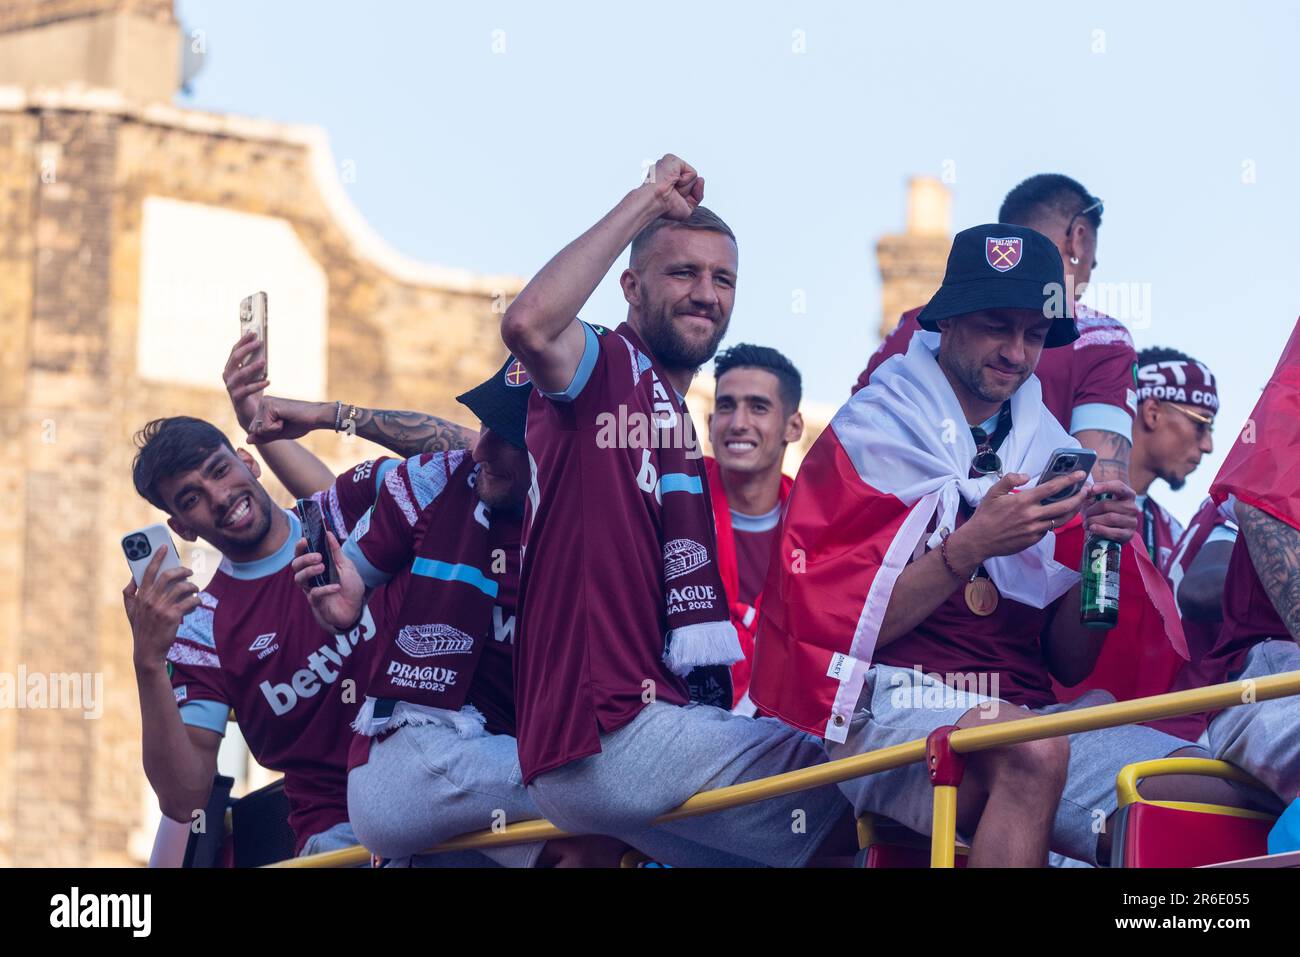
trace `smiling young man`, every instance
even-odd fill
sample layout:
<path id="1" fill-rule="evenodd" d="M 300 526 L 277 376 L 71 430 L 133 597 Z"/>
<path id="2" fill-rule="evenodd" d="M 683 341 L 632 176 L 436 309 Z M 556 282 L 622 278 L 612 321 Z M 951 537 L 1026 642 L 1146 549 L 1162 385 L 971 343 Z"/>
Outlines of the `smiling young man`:
<path id="1" fill-rule="evenodd" d="M 1048 237 L 1057 248 L 1064 270 L 1064 295 L 1074 303 L 1074 316 L 1079 335 L 1069 348 L 1044 351 L 1035 373 L 1040 382 L 1043 404 L 1080 444 L 1099 453 L 1092 474 L 1098 481 L 1113 479 L 1127 482 L 1132 439 L 1135 354 L 1131 335 L 1121 322 L 1076 302 L 1085 291 L 1094 270 L 1103 203 L 1074 179 L 1060 174 L 1037 174 L 1020 183 L 1007 194 L 999 210 L 998 221 L 1028 228 Z M 917 321 L 921 308 L 908 311 L 873 355 L 853 390 L 864 388 L 875 370 L 889 357 L 906 352 L 911 338 L 921 329 Z M 934 348 L 937 339 L 922 334 Z"/>
<path id="2" fill-rule="evenodd" d="M 206 804 L 216 767 L 217 751 L 232 708 L 253 756 L 265 767 L 282 771 L 298 854 L 356 844 L 347 821 L 345 765 L 351 721 L 375 650 L 376 621 L 397 592 L 377 592 L 350 627 L 330 637 L 321 631 L 294 580 L 291 563 L 302 529 L 294 511 L 276 507 L 261 484 L 259 464 L 209 423 L 185 416 L 153 420 L 138 433 L 133 482 L 139 494 L 168 515 L 168 525 L 184 542 L 202 539 L 220 552 L 223 560 L 210 583 L 200 592 L 186 567 L 160 573 L 161 553 L 150 563 L 137 590 L 133 581 L 123 592 L 135 642 L 134 657 L 141 709 L 145 772 L 167 817 L 184 822 Z M 328 518 L 345 533 L 371 506 L 382 469 L 367 461 L 340 476 L 331 487 L 313 496 Z"/>
<path id="3" fill-rule="evenodd" d="M 528 369 L 537 387 L 529 407 L 527 441 L 534 472 L 526 517 L 516 680 L 520 764 L 529 792 L 548 819 L 567 831 L 617 836 L 666 862 L 745 862 L 795 866 L 807 863 L 838 826 L 848 822 L 846 803 L 834 788 L 825 787 L 647 830 L 647 823 L 697 792 L 819 763 L 825 759 L 814 739 L 770 719 L 754 719 L 688 700 L 686 676 L 698 667 L 725 668 L 742 657 L 718 571 L 713 517 L 701 458 L 690 434 L 684 395 L 698 367 L 712 357 L 728 326 L 734 301 L 738 254 L 734 234 L 719 217 L 702 207 L 704 180 L 678 157 L 668 155 L 599 222 L 555 256 L 526 286 L 503 316 L 502 338 Z M 630 243 L 630 262 L 620 276 L 628 321 L 609 332 L 575 318 L 601 280 Z M 640 423 L 617 435 L 609 423 Z M 676 847 L 645 843 L 672 839 Z"/>
<path id="4" fill-rule="evenodd" d="M 966 727 L 1058 710 L 1051 680 L 1074 686 L 1090 674 L 1109 632 L 1080 624 L 1080 575 L 1056 559 L 1056 531 L 1081 512 L 1085 526 L 1111 540 L 1127 543 L 1138 525 L 1132 490 L 1116 479 L 1069 491 L 1086 477 L 1081 470 L 1035 485 L 1055 450 L 1079 447 L 1044 405 L 1034 369 L 1044 351 L 1068 348 L 1079 336 L 1071 317 L 1054 312 L 1049 291 L 1062 285 L 1062 262 L 1050 239 L 1030 229 L 998 222 L 963 230 L 954 238 L 943 285 L 918 317 L 919 327 L 939 333 L 937 347 L 915 336 L 905 354 L 890 358 L 839 412 L 805 459 L 786 508 L 779 553 L 798 557 L 772 566 L 750 693 L 758 708 L 824 737 L 833 759 L 920 739 L 944 726 Z M 958 827 L 972 839 L 971 864 L 1042 866 L 1050 849 L 1085 862 L 1105 861 L 1107 849 L 1095 825 L 1116 810 L 1114 775 L 1127 762 L 1179 753 L 1188 743 L 1148 728 L 1126 726 L 973 754 L 958 793 Z M 931 830 L 926 766 L 918 764 L 841 785 L 859 812 L 881 813 L 925 834 Z M 1096 690 L 1065 707 L 1102 703 L 1110 697 Z M 1125 592 L 1125 602 L 1142 602 L 1144 594 Z"/>
<path id="5" fill-rule="evenodd" d="M 799 409 L 802 393 L 800 374 L 789 359 L 773 348 L 740 343 L 719 354 L 715 361 L 715 400 L 708 424 L 713 457 L 705 459 L 717 536 L 719 570 L 744 658 L 731 667 L 733 706 L 739 713 L 754 714 L 747 695 L 763 587 L 774 542 L 777 537 L 782 506 L 793 481 L 781 471 L 787 446 L 803 437 L 803 422 Z"/>

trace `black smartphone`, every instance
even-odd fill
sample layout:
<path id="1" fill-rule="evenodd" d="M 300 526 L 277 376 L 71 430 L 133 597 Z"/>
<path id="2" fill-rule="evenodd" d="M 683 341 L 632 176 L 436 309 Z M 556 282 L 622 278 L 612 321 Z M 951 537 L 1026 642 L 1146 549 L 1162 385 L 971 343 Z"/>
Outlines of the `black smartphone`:
<path id="1" fill-rule="evenodd" d="M 1055 503 L 1076 495 L 1086 481 L 1097 459 L 1097 452 L 1083 448 L 1059 448 L 1054 450 L 1036 484 L 1041 485 L 1051 480 L 1081 470 L 1086 474 L 1084 479 L 1042 500 L 1043 505 Z"/>
<path id="2" fill-rule="evenodd" d="M 310 584 L 314 588 L 337 582 L 338 578 L 336 569 L 333 563 L 325 533 L 330 528 L 318 502 L 313 499 L 298 499 L 295 504 L 295 509 L 302 526 L 303 535 L 307 542 L 307 551 L 321 554 L 325 569 L 325 573 L 313 577 Z"/>

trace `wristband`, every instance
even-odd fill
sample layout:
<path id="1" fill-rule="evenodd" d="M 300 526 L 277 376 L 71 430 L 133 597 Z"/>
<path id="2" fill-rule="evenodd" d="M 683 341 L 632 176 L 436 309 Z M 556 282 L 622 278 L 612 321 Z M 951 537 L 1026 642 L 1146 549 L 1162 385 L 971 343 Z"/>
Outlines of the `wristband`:
<path id="1" fill-rule="evenodd" d="M 336 402 L 336 407 L 335 424 L 334 429 L 336 432 L 341 431 L 341 422 L 342 404 L 340 400 Z"/>

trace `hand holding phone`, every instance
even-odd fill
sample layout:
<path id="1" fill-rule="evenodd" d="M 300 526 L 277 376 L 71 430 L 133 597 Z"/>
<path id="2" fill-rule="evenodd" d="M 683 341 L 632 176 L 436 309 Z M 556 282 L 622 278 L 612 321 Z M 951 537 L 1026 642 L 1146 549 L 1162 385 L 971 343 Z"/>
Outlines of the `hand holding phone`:
<path id="1" fill-rule="evenodd" d="M 1047 464 L 1036 482 L 1036 486 L 1040 486 L 1052 480 L 1076 471 L 1083 471 L 1086 478 L 1042 499 L 1040 504 L 1047 505 L 1062 501 L 1076 495 L 1084 485 L 1097 459 L 1097 452 L 1083 448 L 1058 448 L 1052 452 Z"/>
<path id="2" fill-rule="evenodd" d="M 267 338 L 268 328 L 268 301 L 266 292 L 258 292 L 242 300 L 240 304 L 240 338 L 252 331 L 260 341 L 260 347 L 251 357 L 261 358 L 269 364 L 269 358 Z"/>
<path id="3" fill-rule="evenodd" d="M 193 572 L 181 565 L 166 529 L 158 524 L 126 534 L 121 541 L 133 577 L 123 591 L 124 605 L 132 629 L 137 667 L 144 665 L 159 666 L 164 661 L 183 618 L 199 604 L 199 590 L 189 579 Z"/>
<path id="4" fill-rule="evenodd" d="M 311 577 L 308 582 L 312 589 L 339 582 L 326 535 L 327 527 L 325 518 L 318 502 L 310 498 L 296 500 L 295 509 L 301 522 L 303 535 L 307 543 L 307 552 L 315 552 L 321 556 L 324 572 Z"/>

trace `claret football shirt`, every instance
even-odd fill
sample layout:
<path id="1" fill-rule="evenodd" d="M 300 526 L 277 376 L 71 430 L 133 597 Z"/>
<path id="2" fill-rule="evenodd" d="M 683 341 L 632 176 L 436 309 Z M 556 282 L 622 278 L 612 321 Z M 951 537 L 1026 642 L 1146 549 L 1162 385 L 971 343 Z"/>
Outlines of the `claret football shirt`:
<path id="1" fill-rule="evenodd" d="M 200 594 L 200 605 L 183 619 L 168 655 L 174 694 L 184 723 L 223 734 L 231 708 L 253 756 L 262 766 L 283 772 L 297 851 L 313 835 L 347 820 L 345 761 L 351 737 L 349 725 L 358 710 L 373 657 L 378 623 L 395 607 L 396 589 L 374 592 L 359 625 L 347 634 L 330 635 L 318 625 L 290 567 L 302 528 L 294 511 L 285 509 L 290 531 L 276 552 L 256 562 L 236 563 L 224 558 L 212 580 Z M 340 476 L 330 488 L 315 496 L 336 531 L 345 534 L 373 503 L 377 483 L 399 460 L 382 459 L 362 464 Z"/>

